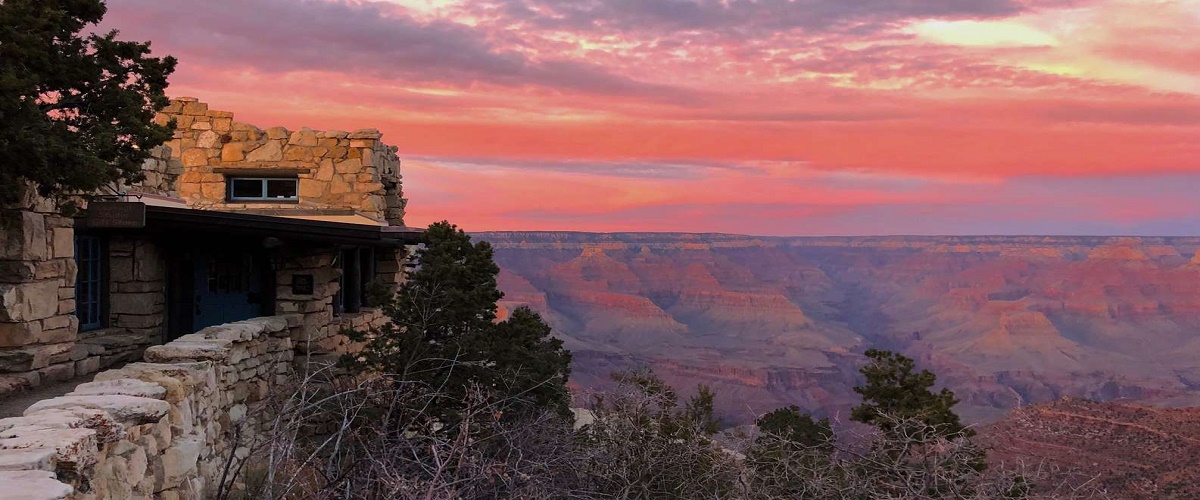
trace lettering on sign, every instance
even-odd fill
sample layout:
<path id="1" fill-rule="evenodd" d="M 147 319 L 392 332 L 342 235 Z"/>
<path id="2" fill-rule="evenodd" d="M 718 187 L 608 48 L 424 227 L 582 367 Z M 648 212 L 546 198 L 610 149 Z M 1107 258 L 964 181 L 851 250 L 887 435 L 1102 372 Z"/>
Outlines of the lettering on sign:
<path id="1" fill-rule="evenodd" d="M 87 228 L 144 228 L 146 224 L 146 205 L 141 202 L 104 202 L 97 201 L 89 203 L 85 218 Z"/>

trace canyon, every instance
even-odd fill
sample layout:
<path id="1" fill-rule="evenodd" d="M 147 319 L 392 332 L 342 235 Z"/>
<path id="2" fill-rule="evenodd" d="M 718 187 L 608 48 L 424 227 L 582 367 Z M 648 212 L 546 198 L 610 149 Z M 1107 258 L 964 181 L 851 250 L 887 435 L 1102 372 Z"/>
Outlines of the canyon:
<path id="1" fill-rule="evenodd" d="M 890 349 L 911 356 L 961 399 L 958 410 L 969 422 L 992 422 L 1016 408 L 1071 397 L 1162 406 L 1200 405 L 1200 238 L 1009 236 L 815 237 L 758 237 L 718 234 L 529 232 L 489 232 L 474 235 L 492 244 L 500 268 L 501 315 L 525 305 L 541 313 L 574 353 L 572 384 L 583 393 L 606 385 L 610 372 L 637 367 L 650 368 L 685 393 L 701 382 L 717 390 L 719 412 L 732 423 L 743 423 L 773 408 L 793 404 L 839 421 L 859 399 L 853 391 L 866 348 Z"/>

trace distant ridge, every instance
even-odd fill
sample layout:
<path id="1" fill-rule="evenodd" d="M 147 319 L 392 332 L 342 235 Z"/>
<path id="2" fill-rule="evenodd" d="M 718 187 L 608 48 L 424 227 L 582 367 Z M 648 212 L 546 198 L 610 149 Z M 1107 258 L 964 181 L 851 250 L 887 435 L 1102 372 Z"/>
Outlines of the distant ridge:
<path id="1" fill-rule="evenodd" d="M 720 408 L 739 421 L 788 403 L 820 412 L 834 413 L 858 402 L 852 388 L 864 349 L 875 347 L 902 351 L 932 369 L 959 394 L 970 419 L 989 420 L 1016 406 L 1074 396 L 1098 399 L 1129 398 L 1147 403 L 1200 401 L 1200 290 L 1200 237 L 964 236 L 779 237 L 705 233 L 514 231 L 474 233 L 495 247 L 501 288 L 507 292 L 501 314 L 526 304 L 542 313 L 575 353 L 574 384 L 583 387 L 605 384 L 610 371 L 637 365 L 652 366 L 680 388 L 705 381 L 724 395 Z"/>

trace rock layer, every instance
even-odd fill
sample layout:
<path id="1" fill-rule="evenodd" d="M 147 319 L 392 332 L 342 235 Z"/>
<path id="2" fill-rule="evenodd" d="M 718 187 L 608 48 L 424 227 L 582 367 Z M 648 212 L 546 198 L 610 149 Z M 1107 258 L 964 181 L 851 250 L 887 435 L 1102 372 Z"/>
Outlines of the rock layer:
<path id="1" fill-rule="evenodd" d="M 863 350 L 874 347 L 903 351 L 934 371 L 964 399 L 963 411 L 971 419 L 995 418 L 1014 406 L 1073 396 L 1101 399 L 1134 398 L 1149 402 L 1200 403 L 1200 369 L 1194 368 L 1200 353 L 1200 238 L 978 237 L 888 237 L 774 238 L 703 234 L 481 233 L 495 247 L 508 309 L 525 305 L 543 313 L 576 353 L 575 384 L 602 385 L 611 370 L 642 364 L 653 366 L 684 389 L 702 381 L 722 390 L 721 409 L 737 421 L 788 403 L 831 414 L 858 402 L 852 390 Z"/>

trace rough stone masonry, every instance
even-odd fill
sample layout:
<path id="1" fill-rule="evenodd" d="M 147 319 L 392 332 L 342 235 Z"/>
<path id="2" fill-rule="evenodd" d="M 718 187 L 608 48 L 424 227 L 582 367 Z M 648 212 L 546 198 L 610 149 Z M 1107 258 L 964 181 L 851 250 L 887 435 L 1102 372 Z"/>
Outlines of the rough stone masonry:
<path id="1" fill-rule="evenodd" d="M 158 498 L 168 500 L 209 498 L 216 493 L 226 459 L 232 454 L 239 459 L 249 455 L 247 446 L 266 421 L 251 408 L 267 396 L 269 387 L 286 384 L 292 372 L 294 353 L 291 337 L 303 322 L 299 315 L 258 318 L 212 327 L 145 350 L 145 361 L 97 374 L 94 382 L 82 384 L 69 394 L 35 403 L 21 417 L 0 419 L 0 498 L 12 493 L 29 500 Z"/>

